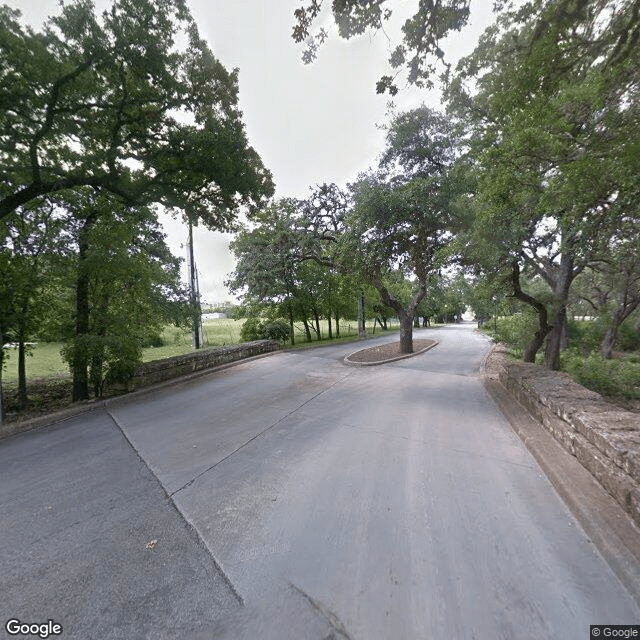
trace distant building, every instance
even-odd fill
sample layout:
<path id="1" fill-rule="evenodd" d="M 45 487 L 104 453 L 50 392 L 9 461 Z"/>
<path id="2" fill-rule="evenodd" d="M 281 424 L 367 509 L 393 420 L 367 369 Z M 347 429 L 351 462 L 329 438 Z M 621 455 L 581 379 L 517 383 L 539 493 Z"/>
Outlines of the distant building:
<path id="1" fill-rule="evenodd" d="M 226 313 L 220 312 L 214 312 L 210 313 L 205 313 L 202 315 L 202 319 L 204 320 L 221 319 L 225 319 L 228 317 Z"/>

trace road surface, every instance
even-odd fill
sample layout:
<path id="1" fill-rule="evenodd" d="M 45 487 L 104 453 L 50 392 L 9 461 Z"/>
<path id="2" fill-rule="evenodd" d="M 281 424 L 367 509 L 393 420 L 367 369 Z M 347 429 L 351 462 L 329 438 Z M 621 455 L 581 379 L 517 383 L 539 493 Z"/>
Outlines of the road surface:
<path id="1" fill-rule="evenodd" d="M 436 337 L 440 345 L 420 356 L 375 367 L 346 367 L 342 357 L 362 345 L 337 345 L 276 354 L 146 394 L 114 399 L 105 410 L 0 444 L 0 502 L 5 515 L 0 533 L 11 570 L 0 582 L 12 609 L 5 614 L 66 618 L 68 630 L 86 629 L 91 614 L 99 617 L 103 637 L 183 637 L 333 639 L 588 639 L 590 624 L 640 622 L 640 610 L 581 529 L 485 391 L 477 374 L 490 343 L 468 324 L 416 331 L 416 337 Z M 45 581 L 58 570 L 77 605 L 56 607 L 65 598 Z M 47 528 L 47 506 L 62 512 L 59 529 Z M 105 525 L 104 536 L 85 530 L 87 522 Z M 109 619 L 119 615 L 120 628 L 109 635 Z M 71 557 L 71 567 L 56 566 L 58 555 Z M 113 596 L 120 603 L 113 608 L 106 604 Z M 193 529 L 179 525 L 181 514 Z"/>

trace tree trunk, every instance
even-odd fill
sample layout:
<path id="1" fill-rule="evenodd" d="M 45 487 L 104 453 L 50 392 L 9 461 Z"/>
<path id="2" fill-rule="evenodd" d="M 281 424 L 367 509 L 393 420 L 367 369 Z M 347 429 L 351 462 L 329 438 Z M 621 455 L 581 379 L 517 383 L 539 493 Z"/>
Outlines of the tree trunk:
<path id="1" fill-rule="evenodd" d="M 314 323 L 315 325 L 314 330 L 317 336 L 317 340 L 320 341 L 322 338 L 320 326 L 320 320 L 317 308 L 314 306 L 312 307 L 312 311 L 314 318 Z"/>
<path id="2" fill-rule="evenodd" d="M 544 364 L 549 369 L 556 371 L 560 369 L 560 355 L 562 347 L 562 335 L 566 328 L 566 306 L 563 306 L 554 313 L 553 322 L 553 328 L 548 335 L 545 349 Z"/>
<path id="3" fill-rule="evenodd" d="M 529 363 L 535 363 L 536 356 L 543 344 L 546 336 L 551 330 L 551 328 L 548 324 L 546 327 L 540 326 L 534 335 L 533 339 L 525 346 L 523 361 Z"/>
<path id="4" fill-rule="evenodd" d="M 27 404 L 26 364 L 25 342 L 23 336 L 20 336 L 18 344 L 18 409 L 24 409 Z"/>
<path id="5" fill-rule="evenodd" d="M 289 300 L 288 307 L 289 322 L 290 330 L 290 341 L 292 346 L 295 345 L 294 328 L 294 318 L 291 303 Z"/>
<path id="6" fill-rule="evenodd" d="M 520 269 L 517 261 L 515 259 L 512 263 L 511 281 L 515 298 L 533 307 L 537 312 L 539 325 L 532 340 L 525 346 L 523 362 L 534 363 L 536 355 L 539 350 L 542 346 L 545 338 L 553 328 L 548 322 L 548 314 L 545 305 L 531 296 L 522 291 L 520 283 Z"/>
<path id="7" fill-rule="evenodd" d="M 89 326 L 89 288 L 88 277 L 84 274 L 79 274 L 76 283 L 76 316 L 75 345 L 72 366 L 73 381 L 72 398 L 72 402 L 89 399 L 88 374 L 88 356 L 86 348 L 86 343 L 83 339 L 88 336 Z"/>
<path id="8" fill-rule="evenodd" d="M 413 326 L 413 322 L 417 307 L 426 295 L 426 282 L 421 282 L 418 290 L 409 304 L 406 310 L 397 298 L 387 289 L 382 280 L 382 273 L 376 273 L 373 283 L 380 294 L 385 306 L 392 308 L 397 314 L 400 321 L 400 353 L 405 354 L 409 354 L 413 353 L 413 338 L 412 334 Z"/>
<path id="9" fill-rule="evenodd" d="M 71 364 L 73 380 L 72 397 L 73 402 L 89 399 L 88 359 L 87 346 L 85 340 L 89 333 L 89 316 L 90 312 L 89 295 L 89 276 L 86 263 L 89 246 L 88 237 L 88 231 L 98 215 L 95 214 L 86 218 L 79 232 L 79 245 L 78 270 L 76 284 L 76 312 L 75 345 L 73 353 L 73 360 Z"/>
<path id="10" fill-rule="evenodd" d="M 92 383 L 94 396 L 96 398 L 101 398 L 104 384 L 103 375 L 104 349 L 102 345 L 92 355 L 90 365 L 90 379 Z"/>
<path id="11" fill-rule="evenodd" d="M 413 338 L 412 334 L 413 326 L 413 316 L 404 312 L 400 318 L 400 354 L 409 354 L 413 353 Z"/>
<path id="12" fill-rule="evenodd" d="M 340 337 L 340 331 L 339 316 L 338 312 L 336 312 L 335 317 L 336 335 L 336 339 Z"/>
<path id="13" fill-rule="evenodd" d="M 602 357 L 606 359 L 612 359 L 612 352 L 617 336 L 617 331 L 618 327 L 611 324 L 607 329 L 601 343 L 600 349 Z"/>
<path id="14" fill-rule="evenodd" d="M 307 342 L 311 342 L 312 338 L 309 325 L 307 320 L 306 317 L 303 320 L 304 330 L 305 328 L 305 334 Z"/>
<path id="15" fill-rule="evenodd" d="M 329 340 L 331 340 L 333 339 L 332 328 L 332 320 L 330 312 L 327 317 L 328 321 L 328 332 Z"/>
<path id="16" fill-rule="evenodd" d="M 104 363 L 104 340 L 102 340 L 96 347 L 92 354 L 90 364 L 89 375 L 90 381 L 93 385 L 94 397 L 102 397 L 103 393 L 104 381 L 103 369 Z M 95 316 L 98 318 L 94 324 L 93 330 L 94 334 L 100 338 L 104 339 L 107 332 L 107 328 L 103 319 L 106 318 L 109 302 L 109 297 L 105 295 L 102 298 L 100 305 L 96 310 Z"/>
<path id="17" fill-rule="evenodd" d="M 611 359 L 613 347 L 616 341 L 619 327 L 640 305 L 640 296 L 631 296 L 626 292 L 622 303 L 615 312 L 602 340 L 600 349 L 602 357 L 606 359 Z"/>
<path id="18" fill-rule="evenodd" d="M 554 310 L 552 321 L 553 327 L 547 338 L 544 357 L 544 365 L 551 370 L 560 370 L 560 354 L 563 344 L 563 335 L 566 331 L 567 318 L 566 311 L 570 287 L 575 275 L 573 265 L 573 256 L 571 252 L 571 245 L 569 241 L 569 247 L 561 256 L 559 268 L 556 275 L 553 288 L 554 302 L 553 306 Z"/>

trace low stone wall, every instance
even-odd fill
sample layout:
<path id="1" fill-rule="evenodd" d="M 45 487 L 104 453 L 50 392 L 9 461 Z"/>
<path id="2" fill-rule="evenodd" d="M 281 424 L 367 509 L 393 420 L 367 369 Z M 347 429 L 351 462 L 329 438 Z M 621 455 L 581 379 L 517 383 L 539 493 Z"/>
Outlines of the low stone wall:
<path id="1" fill-rule="evenodd" d="M 521 363 L 509 363 L 500 368 L 499 380 L 561 444 L 584 466 L 630 515 L 640 526 L 640 415 L 620 408 L 607 402 L 597 393 L 588 390 L 576 383 L 565 373 L 550 371 L 537 365 Z"/>
<path id="2" fill-rule="evenodd" d="M 191 353 L 147 362 L 138 366 L 132 379 L 126 384 L 126 390 L 130 391 L 153 384 L 199 371 L 236 361 L 279 350 L 279 342 L 275 340 L 260 340 L 236 345 L 231 345 L 199 350 Z M 111 390 L 121 390 L 112 386 Z"/>

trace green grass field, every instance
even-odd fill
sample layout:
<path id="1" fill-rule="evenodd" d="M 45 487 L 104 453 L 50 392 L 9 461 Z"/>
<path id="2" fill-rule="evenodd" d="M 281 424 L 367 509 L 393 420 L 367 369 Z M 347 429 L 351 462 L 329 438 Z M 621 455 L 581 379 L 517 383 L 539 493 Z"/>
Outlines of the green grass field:
<path id="1" fill-rule="evenodd" d="M 31 379 L 38 378 L 65 378 L 69 376 L 68 366 L 63 360 L 60 354 L 62 343 L 37 343 L 26 360 L 27 377 Z M 160 347 L 144 348 L 142 357 L 144 362 L 189 353 L 192 349 L 191 332 L 168 325 L 162 335 L 164 345 Z M 205 338 L 205 347 L 210 347 L 228 344 L 236 344 L 240 342 L 240 332 L 244 320 L 218 319 L 205 321 L 203 327 Z M 18 379 L 17 362 L 17 349 L 9 349 L 4 352 L 7 357 L 2 375 L 3 380 L 10 382 Z M 341 334 L 341 342 L 355 339 L 357 335 L 357 323 L 353 321 L 343 321 L 340 326 Z M 296 323 L 295 328 L 296 346 L 310 344 L 305 341 L 304 328 L 301 323 Z M 321 321 L 320 328 L 323 339 L 328 339 L 328 322 Z M 367 330 L 371 336 L 373 330 L 373 322 L 367 322 Z M 376 336 L 380 331 L 379 326 L 376 330 Z M 314 340 L 313 344 L 317 344 L 313 333 Z"/>

